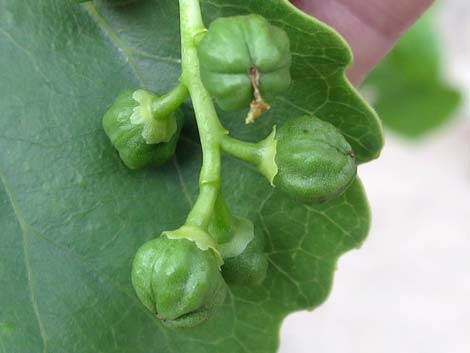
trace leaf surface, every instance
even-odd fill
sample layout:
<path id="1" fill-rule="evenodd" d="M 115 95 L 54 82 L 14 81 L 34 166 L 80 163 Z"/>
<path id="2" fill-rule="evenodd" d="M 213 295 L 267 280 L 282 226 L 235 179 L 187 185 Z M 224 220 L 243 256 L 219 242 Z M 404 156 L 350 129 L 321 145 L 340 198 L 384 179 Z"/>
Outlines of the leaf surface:
<path id="1" fill-rule="evenodd" d="M 175 0 L 129 2 L 127 6 L 111 7 L 101 3 L 77 5 L 61 0 L 0 0 L 0 108 L 0 243 L 0 350 L 10 353 L 93 353 L 156 353 L 275 352 L 278 345 L 278 330 L 283 317 L 293 311 L 314 308 L 324 301 L 330 290 L 337 259 L 341 254 L 360 245 L 369 230 L 369 211 L 365 194 L 359 180 L 340 198 L 325 204 L 311 206 L 299 204 L 272 190 L 264 179 L 243 163 L 231 158 L 224 159 L 223 190 L 227 200 L 236 214 L 252 219 L 268 238 L 270 261 L 268 276 L 261 287 L 232 287 L 226 305 L 205 325 L 189 330 L 169 331 L 138 302 L 130 283 L 131 262 L 138 247 L 161 232 L 181 225 L 197 195 L 201 157 L 190 106 L 185 107 L 188 122 L 176 157 L 161 169 L 132 172 L 123 166 L 101 129 L 101 116 L 120 91 L 130 87 L 143 87 L 163 92 L 171 88 L 180 76 L 179 53 L 178 6 Z M 334 123 L 351 142 L 361 162 L 377 157 L 383 142 L 377 117 L 344 79 L 344 70 L 350 61 L 350 53 L 342 40 L 328 28 L 298 12 L 288 2 L 275 0 L 256 2 L 248 1 L 203 1 L 206 22 L 218 16 L 254 12 L 262 14 L 288 31 L 294 53 L 293 84 L 289 91 L 273 103 L 273 111 L 254 126 L 243 126 L 243 113 L 221 114 L 222 121 L 236 135 L 253 141 L 267 135 L 273 125 L 307 111 Z"/>

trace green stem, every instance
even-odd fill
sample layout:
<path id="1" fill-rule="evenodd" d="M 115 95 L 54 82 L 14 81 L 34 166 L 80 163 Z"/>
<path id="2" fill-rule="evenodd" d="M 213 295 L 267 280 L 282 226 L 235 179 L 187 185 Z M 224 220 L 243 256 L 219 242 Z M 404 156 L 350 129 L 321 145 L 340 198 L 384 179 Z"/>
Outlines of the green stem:
<path id="1" fill-rule="evenodd" d="M 240 159 L 256 165 L 260 163 L 262 156 L 261 150 L 259 144 L 255 143 L 251 143 L 239 140 L 229 136 L 224 136 L 221 142 L 221 148 L 226 152 Z"/>
<path id="2" fill-rule="evenodd" d="M 246 161 L 255 165 L 258 171 L 268 179 L 271 184 L 273 184 L 274 178 L 278 172 L 278 168 L 275 159 L 277 148 L 277 142 L 275 138 L 276 134 L 275 128 L 272 133 L 263 140 L 257 143 L 251 143 L 243 141 L 227 136 L 223 136 L 221 140 L 221 148 L 226 152 L 242 160 Z"/>
<path id="3" fill-rule="evenodd" d="M 227 132 L 220 123 L 211 97 L 202 83 L 200 75 L 200 68 L 196 45 L 196 38 L 205 31 L 200 8 L 199 0 L 179 0 L 180 8 L 181 43 L 182 67 L 182 83 L 189 89 L 195 113 L 200 136 L 203 155 L 203 160 L 200 178 L 200 192 L 197 200 L 187 219 L 186 224 L 197 226 L 202 229 L 207 230 L 214 207 L 220 188 L 221 161 L 220 142 L 222 138 Z"/>
<path id="4" fill-rule="evenodd" d="M 152 105 L 152 110 L 154 113 L 153 117 L 158 120 L 165 119 L 169 117 L 173 112 L 177 110 L 180 105 L 189 97 L 189 92 L 185 85 L 180 82 L 173 90 L 161 97 L 156 101 Z"/>

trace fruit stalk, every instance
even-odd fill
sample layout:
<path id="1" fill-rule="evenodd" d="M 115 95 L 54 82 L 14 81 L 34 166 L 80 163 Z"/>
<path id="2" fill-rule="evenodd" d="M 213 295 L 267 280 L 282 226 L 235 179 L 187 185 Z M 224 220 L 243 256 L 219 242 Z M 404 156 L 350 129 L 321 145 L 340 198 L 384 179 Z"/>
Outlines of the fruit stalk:
<path id="1" fill-rule="evenodd" d="M 199 34 L 205 31 L 200 8 L 199 0 L 180 0 L 181 51 L 182 55 L 182 82 L 189 90 L 192 100 L 200 136 L 203 155 L 203 160 L 199 183 L 199 196 L 187 219 L 186 224 L 197 226 L 206 231 L 220 188 L 221 162 L 220 139 L 228 133 L 223 127 L 220 122 L 210 95 L 201 81 L 200 68 L 196 44 L 196 39 Z"/>

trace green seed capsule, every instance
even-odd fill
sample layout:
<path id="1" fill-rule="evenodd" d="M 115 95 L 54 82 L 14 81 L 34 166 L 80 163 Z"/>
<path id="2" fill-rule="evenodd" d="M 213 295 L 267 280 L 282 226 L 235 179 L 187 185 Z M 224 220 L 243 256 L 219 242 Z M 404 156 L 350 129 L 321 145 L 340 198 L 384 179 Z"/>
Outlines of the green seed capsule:
<path id="1" fill-rule="evenodd" d="M 343 136 L 333 125 L 312 116 L 302 116 L 286 122 L 277 132 L 276 137 L 277 143 L 275 161 L 278 171 L 273 180 L 274 185 L 284 192 L 305 202 L 323 202 L 335 197 L 345 191 L 355 178 L 357 169 L 353 150 Z"/>
<path id="2" fill-rule="evenodd" d="M 103 120 L 103 127 L 111 142 L 118 152 L 125 165 L 131 169 L 140 169 L 150 165 L 159 166 L 172 157 L 175 151 L 183 121 L 183 116 L 178 110 L 166 117 L 155 119 L 152 105 L 160 98 L 153 93 L 143 90 L 129 90 L 124 92 L 119 96 L 111 107 L 105 114 Z"/>
<path id="3" fill-rule="evenodd" d="M 261 96 L 268 100 L 287 89 L 291 82 L 290 70 L 291 62 L 290 44 L 287 34 L 280 28 L 273 26 L 264 18 L 258 15 L 252 14 L 251 15 L 220 18 L 211 23 L 208 31 L 199 43 L 198 52 L 201 68 L 201 76 L 204 86 L 215 98 L 219 106 L 226 111 L 231 111 L 249 106 L 251 101 L 256 98 L 254 95 L 253 78 L 251 74 L 255 68 L 259 76 L 259 89 Z"/>
<path id="4" fill-rule="evenodd" d="M 265 246 L 264 235 L 262 232 L 256 230 L 252 222 L 245 218 L 233 216 L 220 194 L 216 201 L 212 219 L 209 227 L 209 231 L 212 237 L 218 244 L 218 249 L 221 255 L 224 259 L 224 263 L 222 267 L 222 273 L 224 278 L 227 282 L 245 285 L 260 285 L 266 276 L 268 261 L 267 255 L 264 250 Z"/>
<path id="5" fill-rule="evenodd" d="M 268 265 L 268 257 L 265 251 L 265 238 L 263 233 L 255 228 L 255 232 L 253 240 L 249 243 L 243 252 L 237 256 L 224 259 L 224 264 L 222 268 L 222 273 L 225 280 L 229 283 L 248 285 L 260 285 L 266 277 Z"/>
<path id="6" fill-rule="evenodd" d="M 227 292 L 227 288 L 220 271 L 218 259 L 211 249 L 201 250 L 194 241 L 186 239 L 171 239 L 163 236 L 146 243 L 138 251 L 134 260 L 132 272 L 132 283 L 140 300 L 149 310 L 157 315 L 165 325 L 175 328 L 196 326 L 206 320 L 214 310 L 223 303 Z"/>

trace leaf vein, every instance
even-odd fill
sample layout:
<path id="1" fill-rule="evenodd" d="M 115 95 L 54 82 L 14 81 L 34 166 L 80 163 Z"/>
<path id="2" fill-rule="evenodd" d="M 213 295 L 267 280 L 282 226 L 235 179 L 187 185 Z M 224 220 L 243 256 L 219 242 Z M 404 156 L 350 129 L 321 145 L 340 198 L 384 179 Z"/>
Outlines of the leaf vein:
<path id="1" fill-rule="evenodd" d="M 187 183 L 186 183 L 182 174 L 180 166 L 176 156 L 176 154 L 173 158 L 173 163 L 178 176 L 179 181 L 181 185 L 183 193 L 190 207 L 192 207 L 194 203 L 190 194 L 188 190 Z"/>
<path id="2" fill-rule="evenodd" d="M 169 57 L 165 57 L 143 52 L 136 51 L 135 49 L 129 47 L 115 32 L 111 26 L 101 14 L 97 10 L 95 5 L 91 3 L 84 4 L 84 6 L 92 19 L 116 48 L 124 55 L 129 65 L 134 72 L 139 82 L 144 86 L 148 86 L 144 77 L 138 66 L 134 60 L 134 56 L 138 56 L 144 58 L 148 58 L 157 61 L 176 65 L 180 64 L 181 60 Z"/>
<path id="3" fill-rule="evenodd" d="M 45 329 L 40 314 L 33 282 L 33 275 L 30 261 L 29 244 L 29 227 L 24 218 L 7 184 L 6 178 L 2 172 L 0 172 L 0 180 L 7 195 L 8 199 L 17 221 L 21 229 L 24 258 L 24 263 L 27 276 L 31 304 L 37 323 L 40 335 L 43 345 L 43 353 L 47 353 L 48 349 L 48 341 Z"/>

